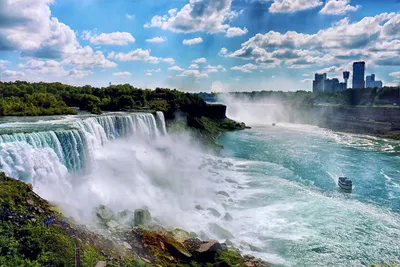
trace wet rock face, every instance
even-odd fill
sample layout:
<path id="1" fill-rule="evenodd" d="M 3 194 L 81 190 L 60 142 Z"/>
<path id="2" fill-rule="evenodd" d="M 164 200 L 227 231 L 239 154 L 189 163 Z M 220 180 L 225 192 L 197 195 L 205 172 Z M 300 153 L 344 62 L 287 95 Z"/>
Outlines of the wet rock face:
<path id="1" fill-rule="evenodd" d="M 109 208 L 104 205 L 101 205 L 97 208 L 96 213 L 97 217 L 99 218 L 104 222 L 106 222 L 115 219 L 115 215 L 113 211 Z"/>
<path id="2" fill-rule="evenodd" d="M 202 241 L 196 238 L 192 238 L 185 241 L 184 244 L 185 246 L 193 256 L 196 261 L 203 262 L 213 262 L 215 258 L 217 252 L 224 249 L 224 248 L 217 240 Z"/>
<path id="3" fill-rule="evenodd" d="M 134 212 L 134 226 L 147 226 L 151 224 L 151 216 L 150 212 L 146 209 L 136 209 Z"/>

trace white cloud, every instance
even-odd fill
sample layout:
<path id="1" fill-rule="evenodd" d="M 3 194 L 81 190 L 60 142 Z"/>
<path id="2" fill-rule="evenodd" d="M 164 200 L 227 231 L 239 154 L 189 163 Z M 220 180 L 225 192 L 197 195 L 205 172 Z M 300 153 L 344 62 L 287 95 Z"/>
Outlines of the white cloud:
<path id="1" fill-rule="evenodd" d="M 325 5 L 320 11 L 320 13 L 324 14 L 333 15 L 343 15 L 349 12 L 353 12 L 358 10 L 361 6 L 359 5 L 353 6 L 350 4 L 351 0 L 328 0 Z"/>
<path id="2" fill-rule="evenodd" d="M 202 31 L 210 33 L 215 33 L 224 31 L 230 26 L 226 23 L 238 15 L 238 13 L 231 10 L 231 4 L 232 0 L 190 0 L 181 10 L 175 9 L 168 10 L 168 15 L 161 16 L 157 15 L 152 18 L 150 22 L 144 25 L 145 28 L 156 27 L 166 30 L 184 33 Z"/>
<path id="3" fill-rule="evenodd" d="M 298 11 L 305 10 L 317 7 L 322 5 L 323 3 L 322 1 L 318 0 L 274 0 L 272 4 L 268 10 L 272 13 L 293 13 Z"/>
<path id="4" fill-rule="evenodd" d="M 384 13 L 371 17 L 364 17 L 360 21 L 350 22 L 347 17 L 333 24 L 330 28 L 322 29 L 314 34 L 306 34 L 290 31 L 283 33 L 272 31 L 262 34 L 257 34 L 242 44 L 240 49 L 228 55 L 234 57 L 250 60 L 254 60 L 258 63 L 270 64 L 277 66 L 282 62 L 291 68 L 304 68 L 315 64 L 322 65 L 330 63 L 335 64 L 349 60 L 358 60 L 368 58 L 377 64 L 382 65 L 396 65 L 400 64 L 400 58 L 395 51 L 399 51 L 400 47 L 400 41 L 396 40 L 388 41 L 391 38 L 397 38 L 397 31 L 391 29 L 400 27 L 400 14 L 390 13 Z M 397 25 L 397 18 L 399 22 Z"/>
<path id="5" fill-rule="evenodd" d="M 146 38 L 146 42 L 153 43 L 162 43 L 167 41 L 167 38 L 165 37 L 153 37 L 155 38 L 147 39 Z"/>
<path id="6" fill-rule="evenodd" d="M 178 66 L 174 66 L 169 68 L 168 69 L 168 70 L 177 71 L 183 71 L 184 69 Z"/>
<path id="7" fill-rule="evenodd" d="M 218 73 L 218 69 L 209 69 L 205 71 L 207 72 L 205 73 Z"/>
<path id="8" fill-rule="evenodd" d="M 135 39 L 130 33 L 126 32 L 101 33 L 100 35 L 94 34 L 92 32 L 88 31 L 83 31 L 81 38 L 85 40 L 89 40 L 91 44 L 98 45 L 120 45 L 118 46 L 128 45 L 129 43 L 133 43 L 136 41 Z"/>
<path id="9" fill-rule="evenodd" d="M 120 77 L 124 77 L 124 78 L 132 76 L 131 75 L 131 73 L 129 72 L 117 72 L 112 74 L 114 75 L 112 76 Z"/>
<path id="10" fill-rule="evenodd" d="M 69 77 L 78 78 L 82 78 L 90 75 L 94 73 L 93 72 L 89 70 L 80 70 L 74 69 L 70 71 L 68 75 Z"/>
<path id="11" fill-rule="evenodd" d="M 154 64 L 157 64 L 161 62 L 165 62 L 171 64 L 175 63 L 173 62 L 175 61 L 171 58 L 163 58 L 155 57 L 150 55 L 151 50 L 144 50 L 140 48 L 135 50 L 134 50 L 127 53 L 122 53 L 122 52 L 115 54 L 115 59 L 121 61 L 142 61 Z"/>
<path id="12" fill-rule="evenodd" d="M 235 66 L 231 68 L 231 70 L 235 70 L 247 73 L 251 73 L 253 71 L 251 70 L 255 70 L 259 68 L 260 67 L 251 63 L 250 63 L 243 65 L 239 66 Z"/>
<path id="13" fill-rule="evenodd" d="M 311 75 L 309 74 L 304 74 L 301 76 L 305 77 L 309 77 Z"/>
<path id="14" fill-rule="evenodd" d="M 94 51 L 90 46 L 84 46 L 86 47 L 79 48 L 73 53 L 66 57 L 61 63 L 67 65 L 72 65 L 76 67 L 85 68 L 101 67 L 102 68 L 112 68 L 118 66 L 114 62 L 107 60 L 104 55 L 101 51 Z"/>
<path id="15" fill-rule="evenodd" d="M 126 18 L 129 20 L 135 20 L 135 15 L 133 14 L 126 14 Z"/>
<path id="16" fill-rule="evenodd" d="M 152 73 L 157 73 L 161 72 L 161 69 L 159 68 L 157 69 L 150 69 L 145 72 Z"/>
<path id="17" fill-rule="evenodd" d="M 185 70 L 184 72 L 177 76 L 193 76 L 199 78 L 208 78 L 208 74 L 206 73 L 200 73 L 200 71 L 196 70 Z"/>
<path id="18" fill-rule="evenodd" d="M 184 39 L 183 42 L 184 45 L 193 45 L 198 44 L 203 42 L 203 39 L 200 37 L 196 38 L 190 39 Z"/>
<path id="19" fill-rule="evenodd" d="M 69 73 L 64 70 L 64 69 L 60 63 L 60 62 L 53 60 L 46 60 L 46 61 L 34 59 L 29 60 L 23 64 L 19 64 L 18 67 L 25 70 L 27 72 L 32 75 L 41 75 L 45 74 L 48 75 L 65 76 Z"/>
<path id="20" fill-rule="evenodd" d="M 6 60 L 0 60 L 0 69 L 3 68 L 5 68 L 6 65 L 12 63 L 10 61 Z"/>
<path id="21" fill-rule="evenodd" d="M 202 63 L 206 63 L 207 62 L 206 58 L 199 58 L 194 60 L 191 62 L 199 64 Z"/>
<path id="22" fill-rule="evenodd" d="M 191 64 L 189 67 L 189 69 L 199 69 L 199 65 L 197 64 Z"/>
<path id="23" fill-rule="evenodd" d="M 303 83 L 310 83 L 314 80 L 312 79 L 304 79 L 300 81 Z"/>
<path id="24" fill-rule="evenodd" d="M 6 70 L 1 73 L 1 75 L 2 77 L 8 80 L 16 80 L 24 78 L 26 76 L 24 72 L 10 70 Z"/>
<path id="25" fill-rule="evenodd" d="M 400 78 L 400 71 L 398 72 L 393 72 L 389 74 L 391 76 L 396 78 Z"/>
<path id="26" fill-rule="evenodd" d="M 115 57 L 115 52 L 113 51 L 111 52 L 109 52 L 107 56 L 108 59 L 114 59 Z"/>
<path id="27" fill-rule="evenodd" d="M 248 33 L 248 29 L 246 27 L 243 29 L 242 29 L 238 27 L 232 27 L 228 29 L 226 33 L 226 37 L 230 38 L 238 36 L 240 36 L 244 35 Z"/>
<path id="28" fill-rule="evenodd" d="M 148 72 L 144 75 L 148 76 L 152 76 L 152 73 Z"/>
<path id="29" fill-rule="evenodd" d="M 218 54 L 219 56 L 223 56 L 222 57 L 227 55 L 228 53 L 228 49 L 224 47 L 222 48 L 221 49 Z"/>
<path id="30" fill-rule="evenodd" d="M 46 58 L 59 58 L 66 53 L 73 52 L 79 45 L 73 30 L 63 23 L 59 22 L 57 18 L 51 17 L 51 13 L 49 5 L 53 3 L 53 0 L 26 0 L 22 1 L 8 0 L 2 0 L 0 3 L 0 16 L 2 25 L 0 28 L 0 50 L 19 51 L 25 55 Z"/>

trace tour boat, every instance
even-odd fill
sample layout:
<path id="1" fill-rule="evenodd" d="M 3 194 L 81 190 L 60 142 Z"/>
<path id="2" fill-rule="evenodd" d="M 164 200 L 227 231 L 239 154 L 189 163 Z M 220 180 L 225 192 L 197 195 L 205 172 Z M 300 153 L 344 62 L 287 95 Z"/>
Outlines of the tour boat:
<path id="1" fill-rule="evenodd" d="M 352 180 L 346 177 L 339 177 L 338 183 L 339 187 L 341 187 L 343 189 L 348 190 L 352 190 L 353 187 Z"/>

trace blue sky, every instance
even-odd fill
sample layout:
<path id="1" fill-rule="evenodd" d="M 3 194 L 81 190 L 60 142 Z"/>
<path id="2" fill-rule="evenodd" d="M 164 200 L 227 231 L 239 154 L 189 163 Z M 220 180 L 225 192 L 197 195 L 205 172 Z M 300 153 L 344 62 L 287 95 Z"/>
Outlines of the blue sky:
<path id="1" fill-rule="evenodd" d="M 329 77 L 340 77 L 343 70 L 351 70 L 352 61 L 363 60 L 367 62 L 367 74 L 374 73 L 387 85 L 400 85 L 400 1 L 396 0 L 174 0 L 25 0 L 1 0 L 0 5 L 0 71 L 2 80 L 57 81 L 75 85 L 107 86 L 109 82 L 114 84 L 129 83 L 135 86 L 151 88 L 160 87 L 176 88 L 187 91 L 310 90 L 314 72 L 327 72 Z"/>

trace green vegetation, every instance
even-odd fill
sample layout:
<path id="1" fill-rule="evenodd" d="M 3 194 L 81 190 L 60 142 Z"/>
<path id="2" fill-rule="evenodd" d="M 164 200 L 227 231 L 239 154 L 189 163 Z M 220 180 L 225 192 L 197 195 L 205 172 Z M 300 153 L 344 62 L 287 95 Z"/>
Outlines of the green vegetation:
<path id="1" fill-rule="evenodd" d="M 109 258 L 108 266 L 144 267 L 149 266 L 203 267 L 208 266 L 245 266 L 266 267 L 266 264 L 251 257 L 242 257 L 237 250 L 224 248 L 219 243 L 215 246 L 215 241 L 201 241 L 195 238 L 188 237 L 196 247 L 189 246 L 186 241 L 178 241 L 174 235 L 159 227 L 155 229 L 134 228 L 116 233 L 112 239 L 108 239 L 70 221 L 61 224 L 63 217 L 61 213 L 56 212 L 54 207 L 34 193 L 31 186 L 6 176 L 0 172 L 0 267 L 64 267 L 75 266 L 75 245 L 80 246 L 81 256 L 81 266 L 88 267 L 93 267 L 100 261 L 104 262 Z M 56 220 L 49 226 L 44 226 L 43 221 L 50 215 L 55 216 Z M 209 250 L 201 251 L 199 245 L 210 242 Z M 123 240 L 129 247 L 125 249 L 119 245 Z M 212 246 L 220 247 L 212 250 Z"/>
<path id="2" fill-rule="evenodd" d="M 120 85 L 114 85 L 104 88 L 93 87 L 88 85 L 80 87 L 67 85 L 59 83 L 30 83 L 22 81 L 15 81 L 17 82 L 0 83 L 0 115 L 32 116 L 41 115 L 74 114 L 75 110 L 71 107 L 75 107 L 98 114 L 102 111 L 111 111 L 148 110 L 158 110 L 166 112 L 169 117 L 172 117 L 175 112 L 179 110 L 198 116 L 195 113 L 208 105 L 199 97 L 188 93 L 186 93 L 174 90 L 158 88 L 154 90 L 136 88 L 128 84 Z"/>

